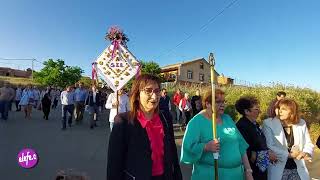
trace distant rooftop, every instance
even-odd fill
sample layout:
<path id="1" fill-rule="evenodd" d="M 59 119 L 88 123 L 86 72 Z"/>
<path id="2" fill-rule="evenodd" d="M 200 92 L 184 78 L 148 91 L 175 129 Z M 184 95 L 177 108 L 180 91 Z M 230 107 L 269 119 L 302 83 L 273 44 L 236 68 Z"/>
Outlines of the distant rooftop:
<path id="1" fill-rule="evenodd" d="M 191 63 L 197 61 L 203 60 L 208 63 L 202 56 L 201 58 L 197 58 L 189 61 L 183 61 L 179 63 L 168 65 L 161 67 L 163 69 L 171 68 L 179 66 L 185 64 Z"/>

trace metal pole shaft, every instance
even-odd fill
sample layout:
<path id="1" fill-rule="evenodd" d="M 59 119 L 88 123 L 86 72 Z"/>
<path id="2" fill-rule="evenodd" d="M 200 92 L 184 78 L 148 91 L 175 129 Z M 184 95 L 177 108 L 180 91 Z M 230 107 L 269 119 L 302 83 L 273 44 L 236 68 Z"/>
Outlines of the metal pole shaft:
<path id="1" fill-rule="evenodd" d="M 33 74 L 34 68 L 34 60 L 36 59 L 32 59 L 32 82 L 34 79 L 34 72 Z"/>
<path id="2" fill-rule="evenodd" d="M 116 92 L 116 96 L 117 108 L 117 112 L 116 110 L 117 113 L 115 114 L 119 114 L 119 98 L 118 89 Z"/>
<path id="3" fill-rule="evenodd" d="M 212 120 L 213 140 L 216 140 L 217 138 L 216 114 L 215 101 L 215 69 L 214 71 L 215 62 L 214 58 L 213 53 L 210 53 L 209 58 L 209 62 L 211 66 L 210 71 L 211 69 L 211 81 L 212 99 L 211 103 L 212 111 Z M 219 179 L 218 172 L 218 153 L 214 153 L 214 164 L 215 180 L 217 180 Z"/>

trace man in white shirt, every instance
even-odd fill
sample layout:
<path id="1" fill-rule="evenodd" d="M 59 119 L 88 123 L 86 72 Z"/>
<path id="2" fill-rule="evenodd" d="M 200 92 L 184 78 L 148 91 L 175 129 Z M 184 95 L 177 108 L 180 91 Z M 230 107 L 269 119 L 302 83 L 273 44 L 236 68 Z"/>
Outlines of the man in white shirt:
<path id="1" fill-rule="evenodd" d="M 68 123 L 69 127 L 71 127 L 72 123 L 72 117 L 74 109 L 75 97 L 72 87 L 73 86 L 68 86 L 65 91 L 62 92 L 60 98 L 61 96 L 62 112 L 62 130 L 65 130 L 66 128 L 66 119 L 67 113 L 69 114 Z"/>
<path id="2" fill-rule="evenodd" d="M 130 110 L 129 99 L 129 97 L 125 94 L 123 89 L 122 89 L 118 91 L 118 98 L 119 102 L 117 104 L 117 98 L 116 93 L 111 93 L 108 97 L 105 107 L 108 109 L 110 109 L 109 117 L 110 127 L 110 131 L 112 130 L 114 122 L 114 118 L 117 114 L 117 106 L 118 108 L 118 113 L 126 112 Z"/>

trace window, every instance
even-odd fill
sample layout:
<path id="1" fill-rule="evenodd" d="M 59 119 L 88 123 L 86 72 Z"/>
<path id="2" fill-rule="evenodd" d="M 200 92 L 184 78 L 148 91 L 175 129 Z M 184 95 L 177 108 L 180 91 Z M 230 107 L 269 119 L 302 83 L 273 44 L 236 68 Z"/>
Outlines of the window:
<path id="1" fill-rule="evenodd" d="M 187 77 L 188 79 L 192 79 L 192 71 L 188 70 L 187 73 Z"/>
<path id="2" fill-rule="evenodd" d="M 169 77 L 173 79 L 177 78 L 176 77 L 176 75 L 174 74 L 170 74 L 170 76 Z"/>
<path id="3" fill-rule="evenodd" d="M 204 69 L 204 65 L 201 61 L 200 65 L 200 69 Z"/>
<path id="4" fill-rule="evenodd" d="M 200 81 L 204 81 L 204 74 L 199 74 L 199 79 Z"/>

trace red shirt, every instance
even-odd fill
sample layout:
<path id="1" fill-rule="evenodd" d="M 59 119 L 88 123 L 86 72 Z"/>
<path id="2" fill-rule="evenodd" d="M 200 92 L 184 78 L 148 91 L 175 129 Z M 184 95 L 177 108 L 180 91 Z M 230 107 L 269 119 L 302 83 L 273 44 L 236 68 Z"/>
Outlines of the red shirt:
<path id="1" fill-rule="evenodd" d="M 163 126 L 161 122 L 160 118 L 158 114 L 154 114 L 154 115 L 151 120 L 147 120 L 143 113 L 140 111 L 138 111 L 137 116 L 137 118 L 143 128 L 145 128 L 147 132 L 151 147 L 152 155 L 151 153 L 152 163 L 152 176 L 156 176 L 163 175 L 164 171 L 164 159 L 163 161 L 164 153 L 164 141 L 163 143 L 164 135 Z"/>
<path id="2" fill-rule="evenodd" d="M 175 93 L 173 99 L 173 103 L 177 106 L 179 106 L 180 100 L 182 99 L 182 95 L 177 93 Z"/>

